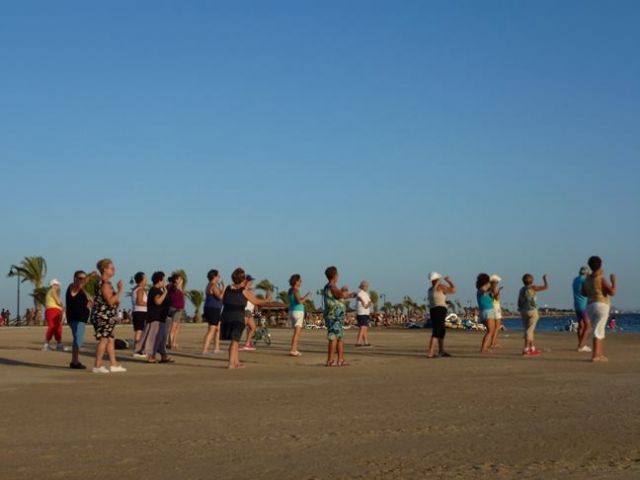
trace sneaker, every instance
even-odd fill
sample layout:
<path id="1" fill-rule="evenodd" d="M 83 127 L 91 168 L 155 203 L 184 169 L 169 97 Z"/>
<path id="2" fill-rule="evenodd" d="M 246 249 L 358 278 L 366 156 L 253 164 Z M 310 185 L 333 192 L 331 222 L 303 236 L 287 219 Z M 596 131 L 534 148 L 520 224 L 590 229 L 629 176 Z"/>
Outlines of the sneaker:
<path id="1" fill-rule="evenodd" d="M 585 345 L 585 346 L 579 348 L 578 351 L 579 352 L 592 352 L 592 349 L 590 347 Z"/>
<path id="2" fill-rule="evenodd" d="M 534 357 L 540 356 L 540 351 L 536 349 L 532 349 L 528 352 L 527 356 Z"/>
<path id="3" fill-rule="evenodd" d="M 110 366 L 110 372 L 112 373 L 125 372 L 127 371 L 126 368 L 125 368 L 120 365 Z"/>
<path id="4" fill-rule="evenodd" d="M 77 363 L 72 362 L 69 364 L 69 368 L 74 369 L 86 369 L 86 366 L 79 362 Z"/>
<path id="5" fill-rule="evenodd" d="M 43 351 L 50 351 L 50 348 L 49 343 L 44 343 L 42 350 Z"/>
<path id="6" fill-rule="evenodd" d="M 145 359 L 148 357 L 144 354 L 140 353 L 134 353 L 132 354 L 133 358 L 141 359 Z"/>
<path id="7" fill-rule="evenodd" d="M 102 374 L 106 374 L 110 373 L 108 369 L 104 366 L 100 366 L 102 367 L 93 367 L 92 371 L 93 373 Z"/>
<path id="8" fill-rule="evenodd" d="M 256 349 L 256 347 L 252 345 L 245 345 L 239 349 L 241 350 L 239 351 L 255 351 Z"/>

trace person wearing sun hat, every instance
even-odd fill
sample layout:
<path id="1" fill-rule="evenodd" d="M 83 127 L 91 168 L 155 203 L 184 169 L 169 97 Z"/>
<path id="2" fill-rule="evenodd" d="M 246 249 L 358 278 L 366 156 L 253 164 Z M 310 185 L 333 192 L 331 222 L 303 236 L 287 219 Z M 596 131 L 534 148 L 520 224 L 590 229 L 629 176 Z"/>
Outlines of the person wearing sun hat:
<path id="1" fill-rule="evenodd" d="M 495 323 L 495 328 L 492 332 L 490 348 L 491 349 L 498 347 L 497 340 L 498 334 L 502 327 L 502 320 L 501 303 L 500 301 L 502 286 L 499 285 L 502 279 L 496 274 L 492 274 L 490 277 L 491 288 L 490 286 L 490 294 L 493 301 L 493 308 Z"/>
<path id="2" fill-rule="evenodd" d="M 432 334 L 427 355 L 428 358 L 443 357 L 451 357 L 444 349 L 444 340 L 446 329 L 445 322 L 448 311 L 446 297 L 447 294 L 454 294 L 456 291 L 456 287 L 450 278 L 433 271 L 429 275 L 429 280 L 431 285 L 428 291 L 428 299 L 430 311 L 430 318 L 432 326 Z"/>
<path id="3" fill-rule="evenodd" d="M 43 351 L 50 351 L 50 341 L 54 336 L 57 343 L 56 350 L 63 351 L 64 349 L 62 342 L 62 320 L 64 308 L 60 296 L 61 283 L 56 278 L 50 281 L 48 290 L 45 299 L 45 318 L 47 322 L 46 340 L 43 347 Z"/>

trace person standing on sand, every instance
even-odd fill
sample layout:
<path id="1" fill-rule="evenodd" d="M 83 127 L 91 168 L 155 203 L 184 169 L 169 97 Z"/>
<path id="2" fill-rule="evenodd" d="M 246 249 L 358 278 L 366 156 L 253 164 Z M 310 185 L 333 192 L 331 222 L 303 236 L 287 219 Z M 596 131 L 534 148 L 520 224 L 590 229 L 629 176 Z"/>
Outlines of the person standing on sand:
<path id="1" fill-rule="evenodd" d="M 122 280 L 118 281 L 116 291 L 110 282 L 116 271 L 112 261 L 106 258 L 97 262 L 97 269 L 101 278 L 96 282 L 94 294 L 94 304 L 91 314 L 91 321 L 94 327 L 97 343 L 95 363 L 93 369 L 93 373 L 111 373 L 126 372 L 126 369 L 117 363 L 115 354 L 114 337 L 113 333 L 115 328 L 118 308 L 124 287 Z M 109 355 L 110 369 L 103 366 L 103 359 L 105 352 Z"/>
<path id="2" fill-rule="evenodd" d="M 223 295 L 223 307 L 221 323 L 221 338 L 230 340 L 229 350 L 228 369 L 233 369 L 244 368 L 245 365 L 239 361 L 239 346 L 245 327 L 245 312 L 248 301 L 258 306 L 269 304 L 268 300 L 259 299 L 255 295 L 247 286 L 248 282 L 247 277 L 243 269 L 238 267 L 233 272 L 231 277 L 232 281 L 232 285 L 226 288 Z"/>
<path id="3" fill-rule="evenodd" d="M 168 339 L 167 348 L 174 350 L 178 348 L 177 340 L 181 325 L 185 312 L 185 298 L 184 289 L 185 279 L 179 274 L 175 274 L 170 280 L 170 284 L 168 290 L 169 308 L 167 326 L 167 331 Z"/>
<path id="4" fill-rule="evenodd" d="M 69 285 L 66 291 L 66 313 L 67 321 L 72 333 L 72 358 L 68 368 L 75 369 L 87 369 L 79 360 L 79 351 L 82 346 L 84 341 L 86 324 L 89 320 L 91 308 L 93 303 L 84 290 L 88 277 L 92 277 L 98 275 L 94 272 L 88 275 L 83 270 L 79 270 L 74 273 L 73 283 Z"/>
<path id="5" fill-rule="evenodd" d="M 357 347 L 370 347 L 368 336 L 368 331 L 371 320 L 370 315 L 371 299 L 368 291 L 369 289 L 369 285 L 367 281 L 362 281 L 359 286 L 359 290 L 356 296 L 356 311 L 357 315 L 356 318 L 359 329 L 355 345 Z"/>
<path id="6" fill-rule="evenodd" d="M 148 363 L 157 363 L 156 355 L 158 352 L 161 356 L 160 363 L 174 363 L 174 360 L 167 355 L 166 346 L 167 335 L 166 324 L 168 309 L 166 300 L 167 300 L 168 291 L 165 284 L 165 274 L 161 271 L 157 271 L 152 274 L 151 280 L 153 285 L 149 291 L 147 302 L 147 323 L 145 330 L 144 352 Z"/>
<path id="7" fill-rule="evenodd" d="M 450 277 L 444 277 L 445 284 L 442 282 L 443 276 L 436 272 L 430 272 L 429 277 L 431 285 L 428 291 L 428 299 L 430 311 L 430 317 L 432 328 L 432 335 L 430 340 L 427 358 L 444 357 L 452 356 L 444 350 L 444 340 L 446 332 L 445 320 L 448 312 L 446 295 L 456 293 L 456 288 Z"/>
<path id="8" fill-rule="evenodd" d="M 301 356 L 301 354 L 298 350 L 298 344 L 301 331 L 304 325 L 305 311 L 304 301 L 309 297 L 310 293 L 307 293 L 301 297 L 300 290 L 302 283 L 302 277 L 298 274 L 293 274 L 289 280 L 290 287 L 288 291 L 288 298 L 289 302 L 288 309 L 288 315 L 293 331 L 289 355 L 296 357 Z"/>
<path id="9" fill-rule="evenodd" d="M 498 284 L 501 282 L 501 278 L 496 273 L 490 276 L 491 289 L 490 287 L 491 296 L 493 301 L 493 307 L 495 322 L 495 329 L 491 338 L 490 349 L 498 348 L 497 340 L 498 334 L 502 327 L 501 293 L 502 287 Z"/>
<path id="10" fill-rule="evenodd" d="M 62 343 L 62 324 L 64 307 L 60 298 L 60 283 L 57 279 L 53 279 L 49 284 L 49 288 L 45 298 L 45 318 L 47 322 L 46 340 L 43 347 L 43 351 L 50 351 L 50 341 L 54 336 L 57 343 L 56 350 L 63 351 L 64 347 Z"/>
<path id="11" fill-rule="evenodd" d="M 582 287 L 582 294 L 588 298 L 588 315 L 594 325 L 593 336 L 593 347 L 592 362 L 604 362 L 609 360 L 604 355 L 604 349 L 605 329 L 610 310 L 610 298 L 616 294 L 617 290 L 617 283 L 615 274 L 610 274 L 610 283 L 604 278 L 603 263 L 601 258 L 597 256 L 593 256 L 589 258 L 588 263 L 591 273 L 586 279 Z"/>
<path id="12" fill-rule="evenodd" d="M 255 305 L 252 301 L 247 301 L 245 311 L 246 337 L 246 342 L 240 349 L 240 351 L 255 351 L 256 349 L 253 339 L 257 328 L 254 317 L 255 309 Z M 246 280 L 245 289 L 253 293 L 253 282 L 255 279 L 250 275 L 246 275 Z"/>
<path id="13" fill-rule="evenodd" d="M 222 308 L 222 303 L 223 293 L 225 289 L 224 284 L 221 280 L 218 270 L 212 269 L 207 274 L 208 283 L 205 289 L 206 294 L 204 308 L 204 317 L 208 325 L 207 333 L 205 334 L 202 355 L 207 355 L 212 339 L 214 342 L 214 354 L 220 353 L 220 323 Z"/>
<path id="14" fill-rule="evenodd" d="M 588 274 L 590 272 L 588 267 L 584 266 L 580 268 L 579 275 L 573 280 L 572 289 L 573 291 L 574 307 L 578 324 L 577 334 L 578 338 L 578 352 L 591 352 L 592 350 L 587 344 L 587 338 L 591 330 L 591 322 L 587 312 L 587 297 L 582 294 L 582 289 Z"/>
<path id="15" fill-rule="evenodd" d="M 544 291 L 548 289 L 548 283 L 546 273 L 543 277 L 543 285 L 534 285 L 534 277 L 528 273 L 523 276 L 522 280 L 524 285 L 519 292 L 518 301 L 518 308 L 523 322 L 524 336 L 524 341 L 523 356 L 531 357 L 540 355 L 540 351 L 534 346 L 534 333 L 539 317 L 536 297 L 538 292 Z"/>
<path id="16" fill-rule="evenodd" d="M 147 319 L 147 309 L 148 297 L 146 289 L 146 285 L 147 281 L 146 276 L 143 272 L 137 272 L 133 279 L 136 285 L 131 292 L 132 302 L 132 320 L 134 332 L 134 351 L 133 356 L 138 358 L 142 357 L 147 358 L 142 352 L 144 345 L 144 339 L 143 334 L 145 330 Z"/>
<path id="17" fill-rule="evenodd" d="M 356 293 L 349 293 L 348 287 L 338 288 L 339 273 L 335 266 L 330 266 L 325 271 L 325 275 L 328 281 L 323 290 L 324 306 L 324 320 L 327 331 L 328 345 L 327 367 L 339 366 L 340 367 L 349 365 L 344 361 L 344 343 L 343 339 L 344 335 L 345 307 L 344 299 L 355 298 Z M 334 358 L 334 354 L 337 354 L 337 362 Z"/>
<path id="18" fill-rule="evenodd" d="M 481 344 L 481 353 L 488 353 L 496 330 L 496 323 L 493 300 L 491 288 L 491 283 L 489 275 L 485 273 L 481 273 L 477 276 L 476 283 L 476 296 L 480 317 L 480 321 L 486 326 L 486 331 Z"/>

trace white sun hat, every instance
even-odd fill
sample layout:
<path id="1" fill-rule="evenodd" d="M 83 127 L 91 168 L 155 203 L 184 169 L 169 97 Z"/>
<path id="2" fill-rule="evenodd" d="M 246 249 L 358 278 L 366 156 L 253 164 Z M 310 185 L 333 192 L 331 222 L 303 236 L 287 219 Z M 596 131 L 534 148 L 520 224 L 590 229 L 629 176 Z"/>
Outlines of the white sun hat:
<path id="1" fill-rule="evenodd" d="M 437 272 L 433 271 L 429 273 L 429 281 L 432 282 L 438 280 L 442 278 L 442 275 Z"/>
<path id="2" fill-rule="evenodd" d="M 52 287 L 55 285 L 56 285 L 60 286 L 61 284 L 58 280 L 54 278 L 49 282 L 49 286 Z"/>
<path id="3" fill-rule="evenodd" d="M 501 277 L 496 274 L 492 274 L 490 277 L 490 281 L 493 282 L 501 282 Z"/>

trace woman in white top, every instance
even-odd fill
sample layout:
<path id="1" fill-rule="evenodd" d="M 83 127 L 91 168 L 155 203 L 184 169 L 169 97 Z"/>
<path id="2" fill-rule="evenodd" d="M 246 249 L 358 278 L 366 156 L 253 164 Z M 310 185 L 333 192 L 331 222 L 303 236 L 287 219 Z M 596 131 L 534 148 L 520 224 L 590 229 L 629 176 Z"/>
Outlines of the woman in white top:
<path id="1" fill-rule="evenodd" d="M 253 340 L 257 327 L 254 319 L 255 305 L 248 300 L 245 309 L 245 319 L 247 331 L 245 346 L 240 347 L 239 351 L 255 351 L 256 349 Z M 250 275 L 246 275 L 246 283 L 245 290 L 253 291 L 252 289 L 255 278 Z"/>
<path id="2" fill-rule="evenodd" d="M 358 347 L 370 347 L 368 336 L 368 330 L 370 322 L 370 313 L 371 299 L 368 292 L 369 288 L 369 285 L 367 281 L 362 281 L 359 286 L 359 290 L 356 297 L 357 322 L 359 329 L 355 346 Z"/>

